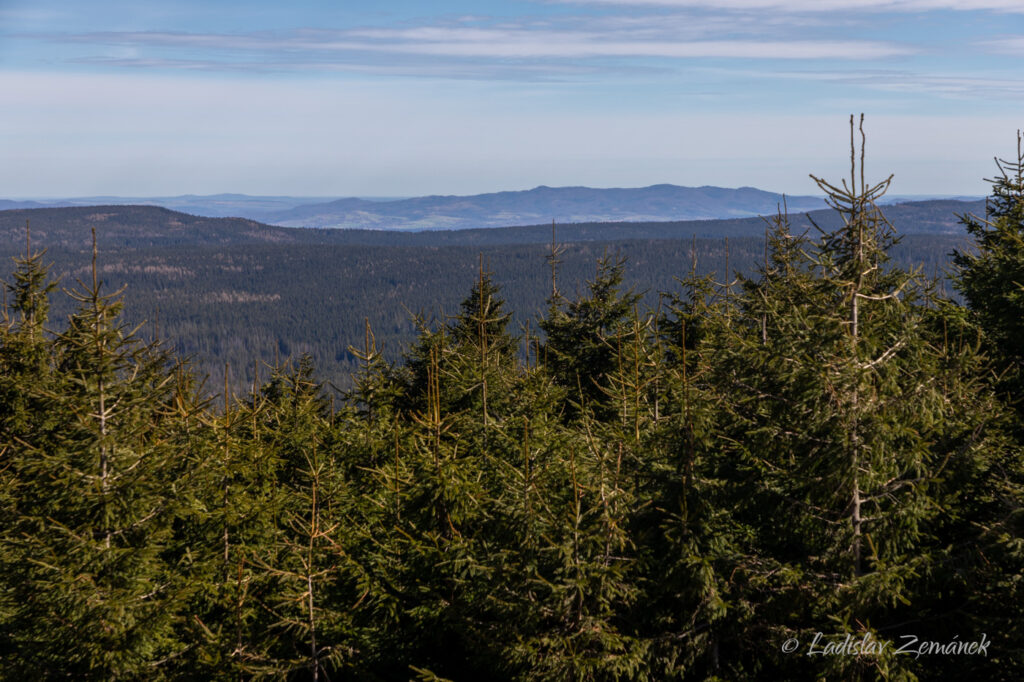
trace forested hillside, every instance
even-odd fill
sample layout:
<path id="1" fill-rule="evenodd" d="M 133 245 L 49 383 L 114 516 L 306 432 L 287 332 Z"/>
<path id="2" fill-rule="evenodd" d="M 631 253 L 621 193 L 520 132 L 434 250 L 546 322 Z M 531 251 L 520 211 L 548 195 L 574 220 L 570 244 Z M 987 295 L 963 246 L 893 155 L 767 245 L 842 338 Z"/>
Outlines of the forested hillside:
<path id="1" fill-rule="evenodd" d="M 481 253 L 513 313 L 511 328 L 517 332 L 544 311 L 551 284 L 546 258 L 551 246 L 552 226 L 400 234 L 386 232 L 313 230 L 272 227 L 244 220 L 199 218 L 154 207 L 109 206 L 0 212 L 0 278 L 9 279 L 11 257 L 24 251 L 26 221 L 33 241 L 48 248 L 45 259 L 64 287 L 88 272 L 90 229 L 95 226 L 99 245 L 99 277 L 112 287 L 127 286 L 126 319 L 134 325 L 144 321 L 180 354 L 192 356 L 197 369 L 221 382 L 225 363 L 231 363 L 230 382 L 236 391 L 251 386 L 257 372 L 253 364 L 310 353 L 323 380 L 348 387 L 355 360 L 348 347 L 361 343 L 367 318 L 385 355 L 393 361 L 416 334 L 415 314 L 439 320 L 454 312 L 474 277 Z M 644 294 L 643 304 L 657 308 L 660 292 L 679 293 L 678 278 L 687 274 L 695 257 L 698 272 L 724 278 L 727 269 L 751 274 L 764 259 L 766 222 L 760 219 L 682 223 L 556 225 L 555 239 L 565 244 L 560 269 L 564 291 L 575 292 L 593 277 L 595 261 L 605 253 L 625 257 L 624 283 Z M 964 229 L 950 230 L 958 212 L 982 211 L 984 206 L 957 202 L 924 202 L 886 208 L 909 233 L 891 254 L 901 266 L 921 265 L 930 274 L 941 274 L 953 249 L 965 243 Z M 69 298 L 56 295 L 50 326 L 60 329 L 73 309 Z M 814 213 L 810 217 L 825 229 L 836 228 L 835 215 Z M 794 233 L 812 230 L 806 215 L 792 216 Z"/>
<path id="2" fill-rule="evenodd" d="M 345 387 L 356 365 L 348 347 L 362 343 L 367 318 L 386 357 L 397 360 L 401 349 L 416 337 L 416 314 L 438 321 L 453 313 L 474 279 L 481 254 L 514 314 L 509 328 L 517 332 L 544 312 L 550 291 L 549 245 L 521 245 L 486 247 L 398 247 L 279 245 L 238 245 L 230 248 L 197 246 L 102 250 L 98 259 L 99 277 L 114 289 L 126 285 L 126 319 L 134 325 L 149 320 L 148 333 L 156 332 L 183 355 L 194 355 L 197 368 L 220 381 L 225 361 L 233 366 L 233 386 L 240 391 L 254 379 L 253 364 L 309 352 L 324 379 Z M 764 236 L 729 240 L 683 240 L 584 242 L 562 246 L 560 278 L 565 293 L 579 292 L 594 275 L 595 263 L 605 253 L 626 259 L 623 275 L 626 286 L 643 293 L 643 305 L 657 308 L 660 292 L 680 293 L 677 278 L 687 275 L 696 256 L 698 272 L 724 278 L 727 262 L 729 270 L 752 274 L 765 257 Z M 953 249 L 967 240 L 963 237 L 911 236 L 893 251 L 900 265 L 922 264 L 929 274 L 941 274 Z M 51 248 L 44 257 L 65 287 L 88 274 L 87 253 Z M 55 295 L 52 327 L 60 328 L 74 307 L 71 298 Z"/>
<path id="3" fill-rule="evenodd" d="M 254 246 L 190 262 L 155 252 L 81 254 L 69 280 L 72 314 L 60 334 L 47 333 L 56 292 L 40 242 L 27 243 L 8 286 L 0 342 L 0 679 L 309 679 L 422 680 L 1021 679 L 1024 675 L 1024 435 L 1020 322 L 1024 317 L 1024 153 L 997 180 L 986 219 L 967 222 L 972 248 L 958 248 L 956 284 L 969 308 L 945 298 L 930 274 L 896 259 L 898 237 L 876 204 L 888 184 L 866 185 L 854 168 L 846 190 L 820 180 L 836 210 L 838 226 L 804 235 L 779 214 L 766 238 L 743 245 L 707 242 L 695 268 L 686 242 L 636 242 L 622 251 L 642 276 L 671 261 L 676 292 L 655 308 L 628 286 L 624 260 L 601 244 L 577 245 L 577 251 L 503 250 L 421 262 L 441 270 L 463 262 L 461 301 L 447 318 L 422 327 L 397 362 L 380 354 L 374 329 L 364 325 L 352 388 L 342 396 L 321 386 L 319 369 L 309 358 L 263 370 L 253 389 L 209 398 L 192 369 L 151 339 L 164 333 L 127 326 L 120 305 L 136 305 L 102 280 L 140 268 L 167 278 L 167 300 L 186 297 L 188 278 L 242 272 L 250 287 L 213 289 L 235 311 L 285 294 L 259 283 L 272 260 Z M 517 333 L 500 272 L 545 268 L 541 335 Z M 322 263 L 309 246 L 270 274 L 282 279 Z M 395 277 L 368 258 L 359 258 L 366 277 Z M 331 297 L 329 287 L 304 292 L 313 301 Z M 591 264 L 583 285 L 570 262 Z M 727 275 L 742 257 L 748 277 Z"/>

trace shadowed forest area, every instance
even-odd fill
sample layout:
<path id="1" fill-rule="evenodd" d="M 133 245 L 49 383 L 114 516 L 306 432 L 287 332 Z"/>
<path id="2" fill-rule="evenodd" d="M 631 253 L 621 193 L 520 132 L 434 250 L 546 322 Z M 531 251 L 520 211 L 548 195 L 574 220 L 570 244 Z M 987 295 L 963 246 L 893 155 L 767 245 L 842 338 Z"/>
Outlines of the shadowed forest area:
<path id="1" fill-rule="evenodd" d="M 414 341 L 384 354 L 385 342 L 409 317 L 396 309 L 391 323 L 357 318 L 363 343 L 344 352 L 356 374 L 340 393 L 324 385 L 317 355 L 298 357 L 304 347 L 278 349 L 298 359 L 245 375 L 251 389 L 203 386 L 197 370 L 161 344 L 154 326 L 129 327 L 133 283 L 122 293 L 103 286 L 104 273 L 177 276 L 188 262 L 106 261 L 96 248 L 71 274 L 68 324 L 51 333 L 51 300 L 59 298 L 42 244 L 28 243 L 7 286 L 0 351 L 0 678 L 395 680 L 1021 679 L 1024 674 L 1024 404 L 1024 152 L 1000 164 L 984 218 L 965 218 L 968 241 L 952 242 L 955 292 L 935 278 L 939 261 L 920 267 L 876 204 L 889 183 L 868 184 L 851 138 L 851 177 L 834 184 L 818 178 L 836 218 L 818 229 L 795 229 L 784 212 L 769 221 L 767 238 L 702 243 L 640 241 L 607 251 L 601 243 L 451 252 L 467 291 L 450 317 L 413 323 Z M 520 329 L 511 301 L 529 288 L 545 302 L 529 331 Z M 273 278 L 301 282 L 322 248 L 311 246 Z M 847 635 L 889 644 L 846 654 L 812 654 Z M 263 246 L 223 253 L 223 265 L 256 271 Z M 255 364 L 245 339 L 233 339 L 232 372 Z M 286 295 L 253 284 L 244 291 L 223 287 L 226 300 Z M 534 283 L 517 283 L 515 273 L 547 258 L 549 269 Z M 328 315 L 331 292 L 317 286 L 303 295 Z M 359 257 L 366 277 L 389 276 L 369 252 Z M 280 325 L 300 325 L 313 308 L 297 308 Z M 911 640 L 946 648 L 926 651 L 896 651 Z M 664 288 L 652 263 L 675 263 Z M 169 287 L 160 309 L 191 294 Z"/>
<path id="2" fill-rule="evenodd" d="M 0 275 L 10 280 L 12 257 L 25 254 L 25 223 L 30 220 L 32 241 L 47 247 L 45 262 L 62 289 L 89 275 L 90 228 L 95 226 L 99 248 L 99 279 L 112 288 L 125 287 L 124 320 L 132 326 L 145 323 L 143 334 L 159 337 L 219 387 L 227 362 L 232 391 L 248 391 L 257 377 L 256 364 L 273 365 L 289 357 L 311 356 L 320 379 L 347 390 L 359 363 L 348 347 L 361 345 L 368 319 L 380 350 L 389 361 L 396 361 L 417 335 L 416 316 L 445 323 L 476 279 L 480 255 L 512 314 L 509 330 L 522 335 L 546 313 L 551 287 L 547 259 L 552 247 L 552 226 L 403 234 L 383 232 L 279 228 L 236 219 L 206 220 L 153 207 L 116 207 L 0 211 L 0 233 L 9 237 L 0 248 Z M 682 291 L 678 279 L 688 276 L 696 257 L 696 273 L 724 280 L 726 271 L 753 276 L 765 260 L 766 224 L 761 218 L 673 223 L 556 226 L 555 239 L 560 243 L 559 285 L 568 298 L 582 293 L 595 274 L 595 263 L 605 255 L 624 258 L 623 285 L 642 294 L 641 305 L 652 309 Z M 903 239 L 889 251 L 894 263 L 907 269 L 919 264 L 929 276 L 943 276 L 952 251 L 970 244 L 954 211 L 984 213 L 984 204 L 944 201 L 886 207 L 887 216 L 896 212 Z M 793 233 L 813 232 L 809 218 L 828 230 L 839 226 L 835 215 L 815 212 L 792 218 Z M 69 296 L 55 295 L 49 325 L 59 331 L 76 305 Z M 955 293 L 944 281 L 947 296 Z"/>

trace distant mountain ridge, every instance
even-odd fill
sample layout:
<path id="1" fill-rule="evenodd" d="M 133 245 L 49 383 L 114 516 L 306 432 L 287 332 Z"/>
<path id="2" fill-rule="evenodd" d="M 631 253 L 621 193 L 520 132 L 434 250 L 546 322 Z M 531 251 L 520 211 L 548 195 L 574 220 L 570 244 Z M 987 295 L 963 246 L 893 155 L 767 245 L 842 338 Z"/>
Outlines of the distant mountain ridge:
<path id="1" fill-rule="evenodd" d="M 364 197 L 334 198 L 244 195 L 240 194 L 185 195 L 165 197 L 134 197 L 102 196 L 24 200 L 0 199 L 0 210 L 121 205 L 157 206 L 198 216 L 243 218 L 280 226 L 413 231 L 504 227 L 555 222 L 566 223 L 601 222 L 653 222 L 739 218 L 774 213 L 784 196 L 751 187 L 733 189 L 709 186 L 691 187 L 662 184 L 642 188 L 538 187 L 529 190 L 496 192 L 465 196 L 437 195 L 408 198 Z M 824 208 L 821 198 L 806 196 L 786 196 L 790 209 L 796 212 Z"/>
<path id="2" fill-rule="evenodd" d="M 271 226 L 241 218 L 212 218 L 196 216 L 152 205 L 102 205 L 98 206 L 54 207 L 0 210 L 0 240 L 23 249 L 26 223 L 30 225 L 32 241 L 50 248 L 84 249 L 90 245 L 91 231 L 95 227 L 101 246 L 128 248 L 232 245 L 242 243 L 290 243 L 298 241 L 293 233 L 316 232 L 311 230 L 297 230 Z"/>
<path id="3" fill-rule="evenodd" d="M 739 219 L 775 213 L 784 196 L 747 186 L 734 189 L 710 186 L 692 187 L 660 184 L 642 188 L 538 187 L 529 190 L 497 192 L 466 196 L 438 195 L 419 197 L 361 197 L 335 198 L 229 194 L 134 197 L 104 196 L 38 199 L 0 199 L 0 210 L 43 208 L 104 206 L 153 206 L 207 218 L 222 217 L 241 218 L 284 227 L 308 227 L 402 231 L 488 229 L 549 223 L 639 223 Z M 793 214 L 825 208 L 822 199 L 815 196 L 785 196 L 789 209 Z M 893 196 L 883 197 L 884 204 L 946 200 L 975 201 L 982 197 L 922 196 Z"/>
<path id="4" fill-rule="evenodd" d="M 155 206 L 109 205 L 82 207 L 54 207 L 0 210 L 0 243 L 22 248 L 26 222 L 30 222 L 33 242 L 56 248 L 84 249 L 89 246 L 91 228 L 95 227 L 103 247 L 146 248 L 150 247 L 225 246 L 245 244 L 299 245 L 448 246 L 489 246 L 505 244 L 547 244 L 551 238 L 551 223 L 542 224 L 450 230 L 402 231 L 351 229 L 316 229 L 281 227 L 243 218 L 211 218 L 191 215 Z M 560 242 L 746 237 L 763 237 L 766 222 L 760 216 L 712 220 L 557 223 L 556 238 Z M 985 201 L 932 200 L 887 206 L 882 210 L 901 234 L 961 235 L 965 232 L 957 217 L 967 213 L 984 215 Z M 839 218 L 831 209 L 811 211 L 809 215 L 824 228 L 834 227 Z M 792 230 L 797 233 L 811 228 L 807 218 L 789 203 Z"/>
<path id="5" fill-rule="evenodd" d="M 147 197 L 95 196 L 30 200 L 18 200 L 0 199 L 0 209 L 78 207 L 105 205 L 120 205 L 155 206 L 203 217 L 236 217 L 256 219 L 267 213 L 286 210 L 308 204 L 329 201 L 333 198 L 324 197 L 260 196 L 226 193 L 209 195 L 185 195 L 158 197 Z"/>
<path id="6" fill-rule="evenodd" d="M 552 220 L 563 223 L 604 222 L 644 222 L 738 218 L 773 213 L 783 200 L 782 195 L 750 187 L 733 189 L 708 186 L 692 187 L 660 184 L 642 188 L 538 187 L 529 190 L 488 193 L 469 196 L 437 195 L 390 201 L 369 201 L 361 199 L 344 199 L 268 213 L 259 218 L 265 222 L 281 226 L 356 229 L 416 230 L 457 229 L 501 227 L 544 223 Z M 791 211 L 818 210 L 826 205 L 821 198 L 809 196 L 785 197 Z"/>
<path id="7" fill-rule="evenodd" d="M 46 208 L 54 205 L 50 204 L 33 201 L 25 201 L 0 199 L 0 210 L 26 209 L 41 208 Z M 58 204 L 62 206 L 65 204 Z"/>

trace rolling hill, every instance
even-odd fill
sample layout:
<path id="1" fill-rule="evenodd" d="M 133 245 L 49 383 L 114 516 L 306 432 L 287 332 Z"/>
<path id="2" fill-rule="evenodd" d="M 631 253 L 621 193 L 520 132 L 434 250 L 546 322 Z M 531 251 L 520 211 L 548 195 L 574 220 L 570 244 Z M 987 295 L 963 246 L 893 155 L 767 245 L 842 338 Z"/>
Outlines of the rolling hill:
<path id="1" fill-rule="evenodd" d="M 730 189 L 706 186 L 694 188 L 662 184 L 643 188 L 629 189 L 599 189 L 584 187 L 537 187 L 531 190 L 490 193 L 471 196 L 430 196 L 391 201 L 370 201 L 359 199 L 345 199 L 262 215 L 264 221 L 283 226 L 408 230 L 501 227 L 546 222 L 553 219 L 563 223 L 598 222 L 639 222 L 711 219 L 754 216 L 774 211 L 782 201 L 781 195 L 748 187 Z M 825 205 L 818 197 L 790 197 L 789 204 L 796 211 L 816 209 Z"/>
<path id="2" fill-rule="evenodd" d="M 361 344 L 368 320 L 382 348 L 394 359 L 417 332 L 411 313 L 423 311 L 427 317 L 453 312 L 475 279 L 478 256 L 482 254 L 519 324 L 525 324 L 544 311 L 551 284 L 546 259 L 552 225 L 413 232 L 284 228 L 236 218 L 202 218 L 151 206 L 96 206 L 0 211 L 0 278 L 9 280 L 13 256 L 25 252 L 25 221 L 31 221 L 32 246 L 48 248 L 46 259 L 65 288 L 88 276 L 91 227 L 96 227 L 100 246 L 99 269 L 107 292 L 126 284 L 125 320 L 131 324 L 151 321 L 147 328 L 192 357 L 201 371 L 217 378 L 230 362 L 232 382 L 238 390 L 254 377 L 253 359 L 271 363 L 275 358 L 309 352 L 322 377 L 344 386 L 356 360 L 347 347 Z M 566 245 L 559 271 L 559 286 L 569 296 L 593 276 L 595 260 L 605 253 L 627 257 L 627 283 L 646 293 L 646 304 L 657 305 L 659 291 L 678 291 L 676 278 L 688 272 L 694 255 L 700 271 L 724 273 L 726 261 L 731 271 L 752 272 L 763 258 L 764 221 L 758 217 L 727 220 L 636 223 L 583 223 L 557 226 L 557 241 Z M 966 241 L 955 214 L 984 211 L 982 202 L 930 201 L 886 207 L 885 212 L 906 236 L 893 255 L 899 262 L 921 264 L 929 276 L 941 273 L 951 251 Z M 52 327 L 60 330 L 74 303 L 58 292 L 53 297 Z M 829 210 L 811 213 L 824 228 L 836 220 Z M 793 215 L 794 231 L 810 228 L 805 215 Z"/>
<path id="3" fill-rule="evenodd" d="M 551 223 L 513 227 L 411 232 L 288 228 L 237 218 L 206 218 L 173 211 L 161 207 L 112 205 L 104 206 L 0 210 L 0 242 L 13 245 L 22 243 L 26 221 L 31 221 L 33 239 L 52 248 L 58 247 L 81 249 L 88 248 L 91 228 L 96 226 L 103 248 L 203 245 L 276 244 L 399 246 L 489 246 L 511 244 L 545 244 L 551 241 Z M 708 238 L 760 237 L 766 224 L 760 216 L 735 219 L 650 222 L 592 222 L 557 224 L 556 235 L 559 242 Z M 886 206 L 885 213 L 900 233 L 956 235 L 963 233 L 956 216 L 966 213 L 984 214 L 984 201 L 933 200 Z M 823 227 L 833 225 L 836 217 L 832 210 L 810 211 L 811 218 Z M 794 230 L 808 229 L 810 225 L 805 214 L 793 213 L 791 217 Z"/>

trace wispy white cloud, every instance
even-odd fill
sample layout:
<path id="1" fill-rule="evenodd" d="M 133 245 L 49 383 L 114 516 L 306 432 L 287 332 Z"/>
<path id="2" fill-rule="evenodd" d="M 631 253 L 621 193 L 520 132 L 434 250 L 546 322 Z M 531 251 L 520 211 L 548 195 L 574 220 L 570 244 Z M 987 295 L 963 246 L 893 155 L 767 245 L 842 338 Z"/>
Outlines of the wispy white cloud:
<path id="1" fill-rule="evenodd" d="M 954 99 L 972 100 L 981 97 L 1018 98 L 1024 95 L 1024 80 L 999 78 L 986 78 L 959 76 L 918 75 L 911 77 L 896 77 L 885 79 L 864 79 L 859 82 L 863 85 L 874 89 L 906 94 L 914 92 L 940 95 Z"/>
<path id="2" fill-rule="evenodd" d="M 1024 37 L 1015 37 L 999 38 L 983 42 L 981 46 L 988 49 L 988 50 L 997 54 L 1001 54 L 1019 56 L 1024 56 Z"/>
<path id="3" fill-rule="evenodd" d="M 203 61 L 211 64 L 230 52 L 260 53 L 272 61 L 291 62 L 303 54 L 340 55 L 363 53 L 424 56 L 464 59 L 517 59 L 521 60 L 619 58 L 658 58 L 677 59 L 712 58 L 806 60 L 811 59 L 869 60 L 910 55 L 917 51 L 912 47 L 889 42 L 862 40 L 674 39 L 664 36 L 664 29 L 655 35 L 647 24 L 644 29 L 627 32 L 513 28 L 484 28 L 460 26 L 428 26 L 400 29 L 365 29 L 346 31 L 304 30 L 281 33 L 220 34 L 158 32 L 112 32 L 49 36 L 54 40 L 121 46 L 205 50 Z M 225 57 L 226 68 L 233 66 Z"/>
<path id="4" fill-rule="evenodd" d="M 880 69 L 828 70 L 788 70 L 776 69 L 769 71 L 753 69 L 723 69 L 708 70 L 725 78 L 741 77 L 776 80 L 810 81 L 854 86 L 861 90 L 871 90 L 907 94 L 917 93 L 939 96 L 946 99 L 971 100 L 977 98 L 1019 99 L 1024 96 L 1024 79 L 942 74 Z"/>
<path id="5" fill-rule="evenodd" d="M 646 109 L 626 113 L 592 109 L 554 111 L 543 101 L 530 102 L 497 84 L 451 83 L 338 82 L 332 79 L 236 79 L 230 75 L 199 78 L 193 75 L 0 73 L 0 89 L 23 104 L 0 109 L 0 131 L 18 131 L 1 137 L 8 162 L 0 167 L 0 183 L 14 195 L 169 194 L 227 191 L 330 195 L 469 193 L 547 185 L 641 186 L 655 183 L 749 185 L 796 193 L 814 191 L 807 172 L 834 178 L 846 173 L 846 118 L 835 112 L 709 112 Z M 1000 152 L 1018 123 L 1015 116 L 869 116 L 870 167 L 883 176 L 896 171 L 898 193 L 982 193 L 991 154 Z"/>
<path id="6" fill-rule="evenodd" d="M 597 5 L 628 7 L 633 6 L 672 8 L 693 8 L 723 10 L 768 10 L 792 12 L 811 12 L 815 13 L 841 11 L 904 12 L 917 12 L 937 10 L 972 11 L 991 11 L 1024 13 L 1024 4 L 1019 0 L 552 0 L 562 4 Z"/>
<path id="7" fill-rule="evenodd" d="M 233 61 L 126 56 L 98 56 L 73 59 L 76 64 L 143 70 L 150 69 L 170 71 L 225 73 L 279 74 L 340 73 L 381 76 L 415 77 L 449 79 L 543 81 L 557 81 L 580 78 L 596 74 L 607 74 L 609 69 L 576 64 L 510 64 L 497 68 L 492 65 L 468 63 L 456 64 L 431 64 L 418 60 L 410 60 L 404 63 L 376 64 L 359 61 L 316 61 L 302 60 L 270 62 L 257 60 Z M 622 69 L 623 73 L 640 73 L 641 69 Z"/>
<path id="8" fill-rule="evenodd" d="M 1024 0 L 543 0 L 508 2 L 499 16 L 452 16 L 428 1 L 385 15 L 366 3 L 348 3 L 342 12 L 265 5 L 234 22 L 229 9 L 197 1 L 164 3 L 154 12 L 132 12 L 130 0 L 110 0 L 93 13 L 68 0 L 62 17 L 0 12 L 0 92 L 19 106 L 0 108 L 0 144 L 9 162 L 0 167 L 0 183 L 9 192 L 159 194 L 223 191 L 310 194 L 373 194 L 470 193 L 547 184 L 633 186 L 657 183 L 751 185 L 792 192 L 812 191 L 805 173 L 844 173 L 846 113 L 868 111 L 873 159 L 879 169 L 896 172 L 900 192 L 967 193 L 988 170 L 986 161 L 1018 126 L 1024 83 L 1011 69 L 1016 57 L 1024 56 L 1024 32 L 1013 30 Z M 981 10 L 969 17 L 945 10 Z"/>
<path id="9" fill-rule="evenodd" d="M 912 54 L 914 49 L 894 44 L 870 41 L 779 41 L 757 40 L 651 41 L 628 41 L 608 40 L 595 36 L 571 34 L 541 33 L 503 39 L 497 35 L 481 39 L 453 35 L 445 40 L 415 40 L 378 45 L 363 44 L 360 49 L 441 56 L 485 58 L 586 58 L 613 57 L 692 58 L 790 59 L 875 59 Z"/>

